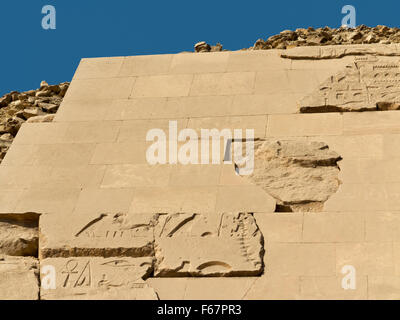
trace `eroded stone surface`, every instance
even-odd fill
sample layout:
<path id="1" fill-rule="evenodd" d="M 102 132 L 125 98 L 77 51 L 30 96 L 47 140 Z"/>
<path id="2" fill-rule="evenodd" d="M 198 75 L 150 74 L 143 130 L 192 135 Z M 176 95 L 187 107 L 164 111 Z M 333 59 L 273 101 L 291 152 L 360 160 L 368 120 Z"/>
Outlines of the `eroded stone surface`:
<path id="1" fill-rule="evenodd" d="M 13 257 L 0 255 L 0 300 L 35 300 L 39 299 L 39 281 L 38 260 L 30 257 Z"/>
<path id="2" fill-rule="evenodd" d="M 208 215 L 178 213 L 170 215 L 161 215 L 155 230 L 155 253 L 156 261 L 154 275 L 158 277 L 210 276 L 256 276 L 261 274 L 263 269 L 263 237 L 253 216 L 247 213 L 229 213 Z"/>
<path id="3" fill-rule="evenodd" d="M 39 215 L 33 214 L 28 214 L 12 215 L 2 214 L 0 217 L 0 254 L 15 256 L 33 256 L 37 257 L 38 251 L 38 223 Z"/>
<path id="4" fill-rule="evenodd" d="M 131 215 L 117 213 L 119 214 L 102 214 L 91 219 L 79 217 L 62 217 L 47 215 L 42 218 L 40 229 L 41 234 L 40 245 L 40 256 L 44 258 L 48 257 L 95 256 L 105 257 L 118 256 L 123 256 L 138 257 L 151 256 L 154 254 L 153 247 L 154 238 L 153 233 L 153 227 L 157 217 L 152 214 L 135 214 Z"/>
<path id="5" fill-rule="evenodd" d="M 383 25 L 379 25 L 375 27 L 369 27 L 364 25 L 360 25 L 355 28 L 349 28 L 345 26 L 338 28 L 331 28 L 327 27 L 319 28 L 299 28 L 295 30 L 285 30 L 275 35 L 270 36 L 267 40 L 258 39 L 253 46 L 248 49 L 249 50 L 287 49 L 297 47 L 329 46 L 334 45 L 346 45 L 347 47 L 351 45 L 370 44 L 382 44 L 386 45 L 400 42 L 400 28 L 391 28 Z M 207 50 L 200 51 L 197 45 L 207 45 L 204 41 L 195 45 L 195 52 L 207 52 L 212 51 L 212 47 L 208 45 Z"/>
<path id="6" fill-rule="evenodd" d="M 83 299 L 88 300 L 107 300 L 111 299 L 128 300 L 156 300 L 158 297 L 154 290 L 144 281 L 150 274 L 153 268 L 153 258 L 150 257 L 140 258 L 116 257 L 108 258 L 80 257 L 73 257 L 69 258 L 49 258 L 41 261 L 42 270 L 48 266 L 55 268 L 56 276 L 56 288 L 49 288 L 49 283 L 46 279 L 46 275 L 42 274 L 41 299 L 47 300 L 58 299 L 79 300 Z"/>
<path id="7" fill-rule="evenodd" d="M 400 56 L 400 49 L 398 45 L 359 45 L 355 46 L 351 45 L 349 46 L 319 47 L 299 47 L 290 49 L 285 51 L 281 53 L 281 57 L 296 60 L 310 60 L 333 59 L 337 59 L 342 58 L 346 56 L 365 56 L 369 55 L 374 56 Z"/>
<path id="8" fill-rule="evenodd" d="M 321 211 L 323 207 L 323 203 L 333 194 L 337 191 L 340 183 L 338 176 L 339 172 L 338 161 L 342 159 L 336 152 L 329 150 L 329 147 L 323 142 L 287 140 L 267 140 L 255 142 L 254 169 L 253 173 L 245 178 L 258 185 L 277 200 L 277 211 Z"/>
<path id="9" fill-rule="evenodd" d="M 396 110 L 400 109 L 400 64 L 383 61 L 375 57 L 368 57 L 357 59 L 344 70 L 332 76 L 319 86 L 317 90 L 309 96 L 300 101 L 300 112 L 321 112 L 338 111 L 342 112 L 355 111 L 359 111 Z"/>

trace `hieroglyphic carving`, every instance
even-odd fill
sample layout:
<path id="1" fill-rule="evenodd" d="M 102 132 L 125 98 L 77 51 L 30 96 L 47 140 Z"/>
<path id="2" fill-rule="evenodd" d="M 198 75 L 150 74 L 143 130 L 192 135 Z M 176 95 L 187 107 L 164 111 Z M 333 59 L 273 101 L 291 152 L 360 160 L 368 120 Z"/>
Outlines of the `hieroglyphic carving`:
<path id="1" fill-rule="evenodd" d="M 142 216 L 138 215 L 133 219 L 125 214 L 119 213 L 115 214 L 102 214 L 97 218 L 91 221 L 76 233 L 76 237 L 96 238 L 96 240 L 101 239 L 129 239 L 137 237 L 146 237 L 148 232 L 152 228 L 151 219 L 144 221 Z"/>
<path id="2" fill-rule="evenodd" d="M 153 229 L 157 216 L 150 214 L 140 214 L 130 215 L 118 213 L 119 214 L 103 214 L 84 223 L 80 221 L 75 224 L 66 224 L 67 232 L 64 233 L 70 236 L 61 239 L 55 234 L 47 234 L 41 245 L 41 257 L 60 257 L 83 256 L 99 256 L 103 257 L 120 256 L 141 257 L 154 255 L 153 244 L 154 240 Z M 45 218 L 42 225 L 49 223 Z"/>
<path id="3" fill-rule="evenodd" d="M 372 45 L 355 45 L 337 46 L 315 47 L 298 47 L 286 50 L 282 52 L 281 57 L 294 60 L 310 60 L 333 59 L 337 59 L 342 58 L 346 56 L 364 56 L 368 55 L 377 56 L 388 56 L 386 57 L 400 56 L 400 48 L 397 44 L 389 45 L 379 45 L 376 44 Z"/>
<path id="4" fill-rule="evenodd" d="M 382 61 L 375 57 L 361 57 L 355 59 L 354 63 L 346 67 L 346 69 L 337 73 L 321 84 L 315 92 L 300 101 L 300 112 L 306 113 L 308 112 L 361 111 L 396 110 L 400 109 L 400 64 Z"/>
<path id="5" fill-rule="evenodd" d="M 253 276 L 261 274 L 263 267 L 263 238 L 254 218 L 250 213 L 230 213 L 206 215 L 196 214 L 179 214 L 161 215 L 155 230 L 155 253 L 156 257 L 155 276 L 161 277 L 188 276 Z"/>
<path id="6" fill-rule="evenodd" d="M 116 298 L 129 299 L 156 299 L 157 297 L 153 289 L 148 286 L 144 280 L 149 276 L 153 268 L 153 258 L 149 257 L 143 258 L 129 258 L 123 257 L 105 258 L 83 257 L 76 257 L 72 258 L 52 258 L 44 259 L 41 263 L 42 266 L 50 265 L 55 267 L 56 273 L 56 289 L 52 289 L 42 288 L 41 295 L 43 299 L 112 299 Z"/>

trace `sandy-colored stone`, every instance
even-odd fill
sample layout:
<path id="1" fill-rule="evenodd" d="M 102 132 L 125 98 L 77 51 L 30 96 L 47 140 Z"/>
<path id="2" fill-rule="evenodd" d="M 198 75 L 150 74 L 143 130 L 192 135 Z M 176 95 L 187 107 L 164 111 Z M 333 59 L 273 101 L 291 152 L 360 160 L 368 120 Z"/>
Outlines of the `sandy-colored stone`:
<path id="1" fill-rule="evenodd" d="M 300 47 L 291 49 L 286 51 L 281 54 L 281 57 L 291 59 L 336 59 L 341 58 L 347 56 L 371 55 L 376 56 L 400 56 L 400 52 L 397 46 L 375 45 L 366 45 L 360 46 L 355 45 L 351 46 L 346 46 L 318 47 Z"/>
<path id="2" fill-rule="evenodd" d="M 65 101 L 70 100 L 86 100 L 95 97 L 98 99 L 114 99 L 119 98 L 121 99 L 129 97 L 131 93 L 135 83 L 136 79 L 135 77 L 127 77 L 125 78 L 115 78 L 93 79 L 78 79 L 74 80 L 74 85 L 71 85 L 65 97 Z"/>
<path id="3" fill-rule="evenodd" d="M 228 95 L 233 94 L 237 95 L 244 94 L 249 94 L 253 93 L 254 88 L 255 76 L 255 72 L 245 72 L 241 73 L 214 73 L 196 74 L 194 77 L 190 92 L 190 96 L 218 95 Z"/>
<path id="4" fill-rule="evenodd" d="M 338 189 L 339 185 L 338 175 L 339 171 L 338 162 L 342 159 L 337 153 L 333 151 L 323 142 L 305 142 L 293 140 L 268 140 L 264 141 L 256 142 L 255 146 L 254 165 L 254 171 L 246 178 L 260 187 L 277 200 L 278 211 L 320 211 L 324 202 Z"/>
<path id="5" fill-rule="evenodd" d="M 301 136 L 321 136 L 319 135 L 328 136 L 330 135 L 335 136 L 343 134 L 342 124 L 343 120 L 341 114 L 337 113 L 325 113 L 323 114 L 279 114 L 269 115 L 266 131 L 266 137 L 287 137 L 292 136 L 296 137 Z"/>
<path id="6" fill-rule="evenodd" d="M 39 300 L 39 279 L 38 260 L 34 258 L 20 257 L 0 256 L 0 300 Z"/>
<path id="7" fill-rule="evenodd" d="M 336 269 L 335 252 L 335 245 L 328 243 L 324 244 L 318 243 L 269 243 L 266 249 L 266 268 L 265 272 L 267 276 L 273 276 L 271 277 L 282 276 L 335 276 Z"/>
<path id="8" fill-rule="evenodd" d="M 220 212 L 227 212 L 244 211 L 248 210 L 250 212 L 268 212 L 266 213 L 274 212 L 276 208 L 276 200 L 259 186 L 255 185 L 233 185 L 231 186 L 220 186 L 218 190 L 216 206 L 216 210 Z M 230 170 L 234 171 L 234 167 L 232 165 Z"/>
<path id="9" fill-rule="evenodd" d="M 321 28 L 286 31 L 265 41 L 260 40 L 252 50 L 235 52 L 208 52 L 190 54 L 83 59 L 53 122 L 28 123 L 25 118 L 44 112 L 52 116 L 66 91 L 67 85 L 52 86 L 42 82 L 40 89 L 23 93 L 14 92 L 0 98 L 0 159 L 5 155 L 0 170 L 0 216 L 0 253 L 11 255 L 36 255 L 37 230 L 27 226 L 27 212 L 40 213 L 39 238 L 40 263 L 56 266 L 57 290 L 42 289 L 42 299 L 156 299 L 227 299 L 392 299 L 398 297 L 400 268 L 400 217 L 399 114 L 397 109 L 398 45 L 360 44 L 399 40 L 396 29 L 359 27 L 355 30 Z M 201 134 L 201 129 L 254 129 L 255 151 L 255 169 L 251 177 L 238 176 L 243 166 L 222 162 L 228 149 L 220 143 L 218 163 L 184 165 L 179 163 L 150 166 L 145 154 L 151 143 L 144 141 L 148 130 L 159 127 L 168 135 L 169 121 L 178 121 L 178 130 L 190 128 Z M 13 256 L 0 261 L 0 298 L 39 298 L 36 260 Z M 356 267 L 356 290 L 344 290 L 341 285 L 344 265 Z M 222 46 L 211 47 L 204 43 L 197 46 L 197 51 L 222 51 Z M 339 42 L 353 45 L 338 47 L 328 46 Z M 314 45 L 307 48 L 283 49 L 301 45 Z M 238 138 L 232 146 L 247 142 Z M 336 108 L 328 109 L 325 99 Z M 327 86 L 319 91 L 321 82 Z"/>
<path id="10" fill-rule="evenodd" d="M 210 215 L 188 214 L 182 214 L 162 215 L 155 229 L 155 252 L 156 256 L 155 277 L 210 276 L 252 276 L 259 275 L 263 269 L 262 257 L 264 253 L 263 244 L 263 237 L 252 215 L 245 213 Z"/>
<path id="11" fill-rule="evenodd" d="M 400 97 L 397 92 L 399 77 L 400 65 L 396 63 L 380 60 L 375 57 L 371 58 L 357 58 L 353 63 L 337 73 L 321 84 L 316 92 L 304 98 L 300 103 L 300 112 L 364 111 L 377 111 L 396 110 L 400 108 Z"/>
<path id="12" fill-rule="evenodd" d="M 152 300 L 157 300 L 158 298 L 154 290 L 147 284 L 143 281 L 149 276 L 153 266 L 153 262 L 152 258 L 136 258 L 118 257 L 106 258 L 80 257 L 81 258 L 72 257 L 70 258 L 52 258 L 41 260 L 41 269 L 52 267 L 55 269 L 56 283 L 56 288 L 47 289 L 46 274 L 41 274 L 42 287 L 41 288 L 41 299 L 44 300 Z"/>
<path id="13" fill-rule="evenodd" d="M 135 76 L 156 75 L 167 74 L 169 70 L 173 56 L 165 54 L 163 55 L 155 55 L 137 56 L 125 57 L 123 64 L 119 73 L 119 76 L 125 77 L 130 76 Z"/>
<path id="14" fill-rule="evenodd" d="M 115 77 L 118 75 L 123 63 L 124 63 L 125 57 L 114 57 L 112 58 L 101 58 L 81 59 L 80 63 L 74 75 L 74 79 L 87 79 L 110 78 Z"/>
<path id="15" fill-rule="evenodd" d="M 167 187 L 141 187 L 135 188 L 133 200 L 129 209 L 129 212 L 134 213 L 150 213 L 154 212 L 165 213 L 188 212 L 202 212 L 211 213 L 215 212 L 217 193 L 217 186 L 194 186 L 190 187 L 184 186 L 169 186 Z"/>
<path id="16" fill-rule="evenodd" d="M 147 76 L 139 77 L 134 85 L 133 90 L 131 96 L 132 98 L 149 97 L 174 97 L 187 96 L 189 93 L 191 84 L 193 80 L 193 75 L 189 74 L 185 74 L 181 75 L 169 75 Z"/>
<path id="17" fill-rule="evenodd" d="M 367 281 L 367 277 L 363 276 L 358 276 L 355 281 L 356 285 L 355 289 L 349 289 L 345 290 L 342 286 L 343 275 L 336 277 L 301 277 L 300 286 L 301 299 L 314 300 L 363 300 L 367 299 L 368 287 Z"/>
<path id="18" fill-rule="evenodd" d="M 0 255 L 19 256 L 37 256 L 38 252 L 38 245 L 39 241 L 38 226 L 39 215 L 33 214 L 28 214 L 12 215 L 0 214 Z"/>
<path id="19" fill-rule="evenodd" d="M 61 217 L 57 215 L 46 215 L 42 217 L 40 225 L 40 255 L 42 258 L 53 257 L 89 256 L 104 257 L 121 256 L 134 257 L 148 257 L 154 255 L 154 251 L 153 246 L 154 242 L 153 227 L 157 220 L 157 216 L 149 214 L 139 214 L 131 215 L 119 213 L 111 214 L 104 213 L 99 215 L 83 216 Z"/>

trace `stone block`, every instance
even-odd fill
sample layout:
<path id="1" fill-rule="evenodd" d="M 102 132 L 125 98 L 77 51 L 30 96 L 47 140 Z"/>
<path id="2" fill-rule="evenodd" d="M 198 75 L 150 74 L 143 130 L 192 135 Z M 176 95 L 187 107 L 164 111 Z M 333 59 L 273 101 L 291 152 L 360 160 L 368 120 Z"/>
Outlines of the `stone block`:
<path id="1" fill-rule="evenodd" d="M 0 256 L 0 300 L 39 300 L 39 286 L 38 282 L 39 274 L 39 264 L 37 259 L 28 257 L 20 257 Z"/>
<path id="2" fill-rule="evenodd" d="M 195 74 L 194 77 L 190 92 L 190 96 L 204 96 L 227 95 L 231 95 L 252 94 L 254 90 L 255 76 L 255 72 L 238 72 L 236 73 L 215 73 Z"/>
<path id="3" fill-rule="evenodd" d="M 262 259 L 264 252 L 262 235 L 252 215 L 245 213 L 233 213 L 201 215 L 197 214 L 179 214 L 161 215 L 155 230 L 155 251 L 156 261 L 154 275 L 158 277 L 217 276 L 256 276 L 262 273 L 263 267 Z"/>
<path id="4" fill-rule="evenodd" d="M 125 58 L 123 57 L 114 57 L 110 58 L 99 58 L 81 59 L 80 63 L 76 71 L 73 80 L 81 79 L 87 79 L 110 78 L 117 77 L 119 73 Z"/>
<path id="5" fill-rule="evenodd" d="M 190 74 L 203 73 L 226 72 L 227 65 L 230 54 L 230 52 L 216 52 L 214 53 L 210 53 L 197 55 L 193 54 L 180 54 L 174 55 L 172 61 L 169 72 L 172 74 Z"/>
<path id="6" fill-rule="evenodd" d="M 198 187 L 190 187 L 180 186 L 174 187 L 141 187 L 135 188 L 135 192 L 132 204 L 131 205 L 129 211 L 133 213 L 150 212 L 168 213 L 185 212 L 204 212 L 206 213 L 215 212 L 217 192 L 217 187 L 206 187 L 202 186 Z"/>
<path id="7" fill-rule="evenodd" d="M 266 133 L 266 137 L 277 136 L 299 136 L 338 135 L 342 135 L 342 118 L 341 114 L 331 113 L 325 114 L 315 114 L 299 115 L 295 114 L 289 115 L 272 115 L 268 116 L 268 121 Z"/>
<path id="8" fill-rule="evenodd" d="M 157 215 L 153 214 L 133 214 L 118 213 L 118 211 L 107 211 L 106 208 L 102 213 L 82 214 L 75 214 L 71 216 L 62 216 L 55 214 L 46 215 L 42 216 L 40 223 L 40 259 L 61 257 L 65 258 L 74 257 L 150 257 L 154 256 L 154 239 L 153 228 L 157 220 Z"/>
<path id="9" fill-rule="evenodd" d="M 64 99 L 65 101 L 72 100 L 102 99 L 120 99 L 129 98 L 136 80 L 136 77 L 128 77 L 124 78 L 116 78 L 94 79 L 90 79 L 74 80 L 70 86 Z"/>
<path id="10" fill-rule="evenodd" d="M 158 298 L 154 290 L 145 283 L 143 279 L 147 277 L 151 270 L 152 266 L 152 258 L 133 258 L 119 257 L 105 258 L 83 257 L 72 257 L 70 258 L 54 258 L 44 259 L 41 263 L 42 268 L 47 267 L 55 268 L 56 272 L 56 289 L 51 289 L 41 288 L 41 300 L 146 300 L 157 300 Z M 42 281 L 45 281 L 45 275 L 42 275 Z"/>
<path id="11" fill-rule="evenodd" d="M 173 97 L 188 96 L 191 84 L 193 80 L 193 75 L 183 74 L 185 75 L 168 75 L 146 76 L 142 76 L 137 79 L 132 91 L 131 98 L 152 97 Z M 125 98 L 124 96 L 120 95 L 119 98 Z"/>
<path id="12" fill-rule="evenodd" d="M 143 76 L 152 75 L 157 75 L 168 74 L 173 55 L 165 55 L 157 55 L 137 56 L 125 57 L 123 64 L 119 73 L 119 77 Z"/>

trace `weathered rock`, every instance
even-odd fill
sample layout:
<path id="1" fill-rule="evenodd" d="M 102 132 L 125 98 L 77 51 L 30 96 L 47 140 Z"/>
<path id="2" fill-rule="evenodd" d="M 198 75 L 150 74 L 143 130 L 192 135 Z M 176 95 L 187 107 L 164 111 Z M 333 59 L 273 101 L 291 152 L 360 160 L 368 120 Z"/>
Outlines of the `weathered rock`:
<path id="1" fill-rule="evenodd" d="M 34 97 L 36 93 L 36 90 L 30 90 L 23 93 L 25 93 L 25 94 L 31 97 Z"/>
<path id="2" fill-rule="evenodd" d="M 345 27 L 341 27 L 337 29 L 332 29 L 328 27 L 320 28 L 316 29 L 312 28 L 305 29 L 299 28 L 294 31 L 286 30 L 277 35 L 272 36 L 265 40 L 259 39 L 250 50 L 266 50 L 274 48 L 281 48 L 285 47 L 290 48 L 294 47 L 313 46 L 342 45 L 346 45 L 370 43 L 378 43 L 385 44 L 400 43 L 400 36 L 398 33 L 398 28 L 389 28 L 385 26 L 379 26 L 372 28 L 362 25 L 361 25 L 354 29 Z"/>
<path id="3" fill-rule="evenodd" d="M 7 133 L 3 134 L 0 137 L 0 139 L 1 141 L 12 142 L 14 138 L 11 134 Z"/>
<path id="4" fill-rule="evenodd" d="M 40 88 L 48 87 L 50 85 L 45 81 L 41 81 L 40 86 Z"/>
<path id="5" fill-rule="evenodd" d="M 400 96 L 398 84 L 400 80 L 400 63 L 389 63 L 375 57 L 368 58 L 356 58 L 354 63 L 348 66 L 343 70 L 332 76 L 320 85 L 318 89 L 310 95 L 300 101 L 300 112 L 335 112 L 391 110 L 400 110 Z"/>
<path id="6" fill-rule="evenodd" d="M 37 116 L 29 118 L 26 122 L 29 123 L 37 123 L 48 122 L 52 122 L 54 120 L 55 116 L 54 114 L 49 114 L 47 115 Z"/>
<path id="7" fill-rule="evenodd" d="M 41 261 L 41 268 L 43 270 L 49 267 L 55 269 L 56 275 L 56 288 L 48 286 L 52 283 L 47 280 L 45 274 L 41 274 L 41 299 L 46 300 L 60 300 L 64 299 L 73 300 L 111 300 L 115 299 L 122 300 L 158 300 L 156 292 L 143 281 L 151 274 L 153 267 L 153 258 L 149 257 L 145 258 L 137 258 L 115 257 L 106 259 L 102 258 L 84 257 L 78 258 L 74 257 L 72 258 L 55 258 L 45 259 Z"/>
<path id="8" fill-rule="evenodd" d="M 60 97 L 64 97 L 69 87 L 69 83 L 65 83 L 60 85 L 60 90 L 59 95 Z"/>
<path id="9" fill-rule="evenodd" d="M 39 300 L 39 279 L 38 260 L 34 258 L 20 257 L 0 256 L 0 300 Z"/>
<path id="10" fill-rule="evenodd" d="M 11 94 L 6 94 L 6 95 L 0 98 L 0 107 L 4 107 L 8 105 L 12 100 L 12 98 Z"/>
<path id="11" fill-rule="evenodd" d="M 48 122 L 53 120 L 54 116 L 69 86 L 68 82 L 57 85 L 49 85 L 45 82 L 41 82 L 40 89 L 23 92 L 14 91 L 5 95 L 0 98 L 0 134 L 9 133 L 14 137 L 17 133 L 23 123 L 27 120 L 32 119 L 28 122 Z M 0 160 L 4 158 L 9 146 L 1 142 L 0 145 Z M 50 114 L 52 116 L 47 116 L 46 114 Z"/>
<path id="12" fill-rule="evenodd" d="M 330 196 L 336 192 L 340 183 L 338 179 L 339 170 L 338 163 L 342 158 L 335 152 L 330 150 L 326 144 L 321 142 L 310 142 L 282 140 L 267 140 L 255 143 L 254 170 L 252 174 L 245 178 L 264 189 L 269 194 L 277 200 L 277 211 L 321 211 L 323 204 Z"/>
<path id="13" fill-rule="evenodd" d="M 155 253 L 156 261 L 154 274 L 158 277 L 213 276 L 256 276 L 261 274 L 263 270 L 263 237 L 253 216 L 247 213 L 231 213 L 207 215 L 195 214 L 178 214 L 161 215 L 155 230 Z"/>
<path id="14" fill-rule="evenodd" d="M 153 227 L 157 219 L 157 215 L 149 214 L 102 214 L 93 218 L 71 217 L 61 217 L 50 215 L 45 215 L 41 218 L 40 251 L 40 257 L 44 258 L 51 257 L 91 256 L 104 257 L 120 256 L 139 257 L 154 256 L 154 242 Z M 62 225 L 62 230 L 57 229 L 57 225 Z"/>
<path id="15" fill-rule="evenodd" d="M 386 45 L 350 45 L 352 46 L 338 47 L 322 47 L 324 48 L 317 47 L 313 48 L 307 47 L 300 47 L 291 49 L 281 53 L 281 57 L 296 60 L 308 60 L 331 59 L 335 59 L 342 58 L 346 56 L 361 56 L 365 55 L 380 56 L 400 56 L 400 50 L 399 46 L 395 45 L 388 46 Z"/>
<path id="16" fill-rule="evenodd" d="M 22 119 L 15 117 L 11 118 L 8 118 L 7 121 L 0 124 L 0 134 L 7 133 L 9 133 L 14 136 L 16 135 L 21 126 L 24 121 Z"/>
<path id="17" fill-rule="evenodd" d="M 46 90 L 36 92 L 35 96 L 38 97 L 47 97 L 51 96 L 52 93 L 51 90 L 46 89 Z"/>
<path id="18" fill-rule="evenodd" d="M 24 214 L 14 215 L 0 214 L 0 255 L 19 256 L 33 256 L 37 257 L 38 253 L 38 240 L 39 236 L 38 231 L 38 224 L 39 216 L 35 214 Z"/>
<path id="19" fill-rule="evenodd" d="M 59 105 L 50 103 L 39 102 L 38 105 L 44 112 L 51 113 L 56 113 L 58 109 Z"/>
<path id="20" fill-rule="evenodd" d="M 194 47 L 195 51 L 196 52 L 200 53 L 201 52 L 210 52 L 211 50 L 211 46 L 205 42 L 203 41 L 201 42 L 196 43 Z"/>
<path id="21" fill-rule="evenodd" d="M 35 108 L 27 108 L 22 111 L 22 114 L 25 119 L 29 119 L 29 118 L 37 116 L 42 114 L 42 113 L 39 109 Z"/>
<path id="22" fill-rule="evenodd" d="M 219 52 L 223 51 L 223 48 L 222 44 L 218 43 L 214 46 L 211 46 L 210 52 Z"/>

